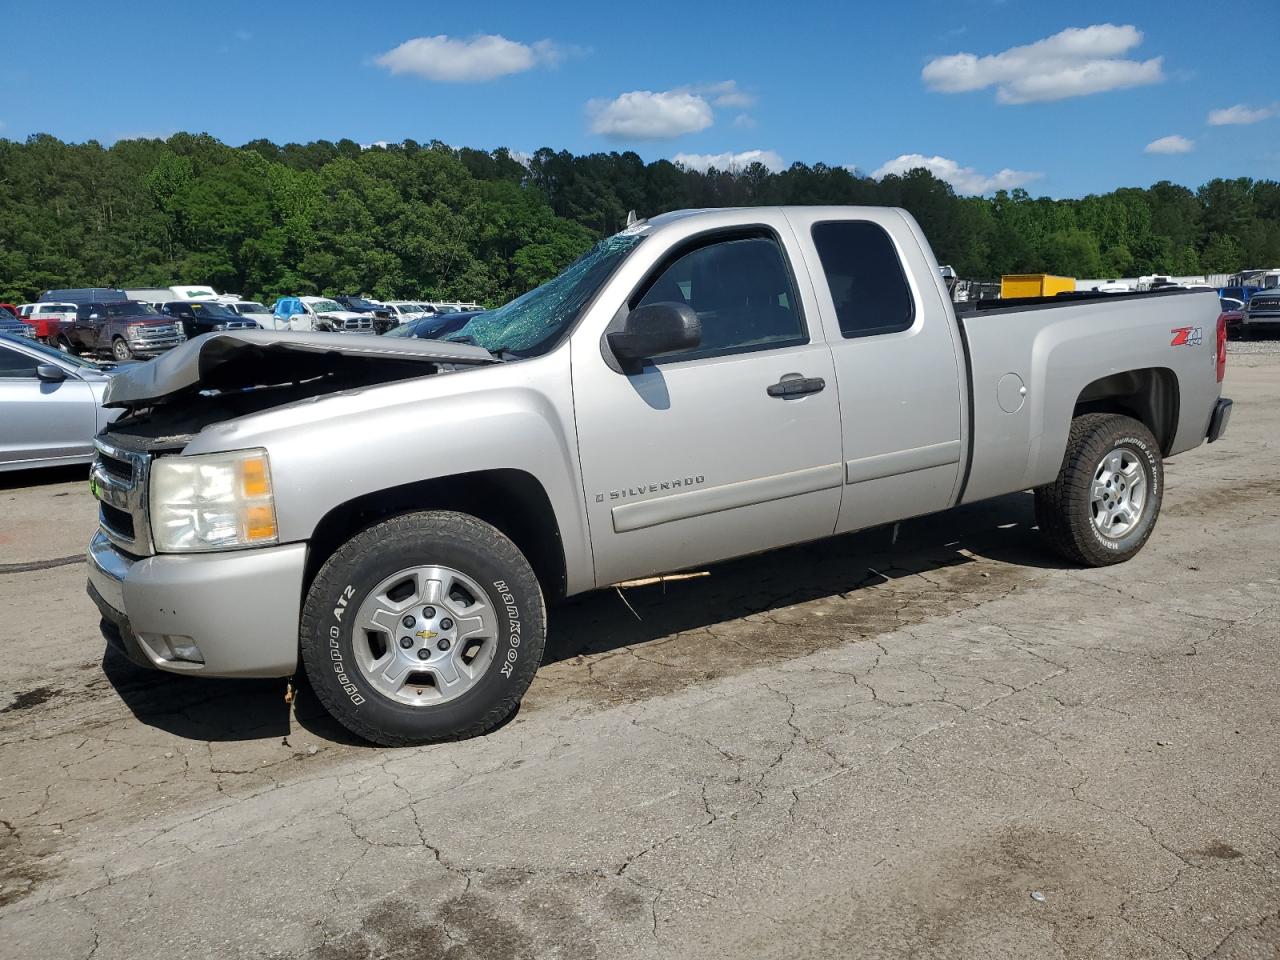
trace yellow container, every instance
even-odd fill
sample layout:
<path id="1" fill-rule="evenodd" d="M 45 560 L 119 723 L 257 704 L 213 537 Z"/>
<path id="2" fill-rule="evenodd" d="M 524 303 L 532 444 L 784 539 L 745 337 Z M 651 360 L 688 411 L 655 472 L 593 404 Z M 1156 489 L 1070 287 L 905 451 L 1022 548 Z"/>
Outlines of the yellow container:
<path id="1" fill-rule="evenodd" d="M 1076 279 L 1045 274 L 1002 275 L 1001 286 L 1001 299 L 1054 296 L 1060 293 L 1076 291 Z"/>

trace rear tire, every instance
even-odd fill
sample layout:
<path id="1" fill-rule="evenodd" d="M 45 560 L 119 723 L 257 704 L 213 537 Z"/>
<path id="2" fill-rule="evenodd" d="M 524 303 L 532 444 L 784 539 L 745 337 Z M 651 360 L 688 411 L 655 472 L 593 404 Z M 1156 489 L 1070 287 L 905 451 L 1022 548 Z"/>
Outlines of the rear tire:
<path id="1" fill-rule="evenodd" d="M 1054 482 L 1035 490 L 1035 515 L 1042 535 L 1055 551 L 1073 563 L 1095 567 L 1124 562 L 1138 553 L 1150 537 L 1159 514 L 1163 493 L 1163 464 L 1158 442 L 1145 426 L 1132 418 L 1110 414 L 1087 414 L 1073 419 L 1062 466 Z"/>
<path id="2" fill-rule="evenodd" d="M 57 338 L 54 344 L 59 351 L 72 355 L 79 355 L 79 352 L 64 335 Z"/>
<path id="3" fill-rule="evenodd" d="M 301 619 L 301 660 L 318 699 L 339 723 L 362 738 L 388 747 L 468 738 L 491 731 L 515 712 L 541 661 L 545 643 L 545 612 L 541 590 L 531 567 L 514 543 L 497 529 L 469 515 L 444 511 L 405 514 L 382 522 L 352 537 L 326 560 L 307 593 Z"/>

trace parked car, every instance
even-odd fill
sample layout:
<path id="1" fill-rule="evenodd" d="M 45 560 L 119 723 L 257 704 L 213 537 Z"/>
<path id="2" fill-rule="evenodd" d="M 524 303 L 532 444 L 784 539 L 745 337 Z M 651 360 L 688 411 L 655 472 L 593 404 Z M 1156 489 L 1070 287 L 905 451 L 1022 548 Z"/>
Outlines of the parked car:
<path id="1" fill-rule="evenodd" d="M 242 317 L 256 321 L 263 329 L 275 329 L 277 325 L 275 315 L 262 302 L 245 300 L 224 300 L 220 301 Z"/>
<path id="2" fill-rule="evenodd" d="M 388 309 L 392 317 L 399 325 L 408 321 L 435 314 L 434 310 L 428 308 L 424 305 L 416 302 L 402 301 L 391 301 L 384 304 Z"/>
<path id="3" fill-rule="evenodd" d="M 417 317 L 399 325 L 388 332 L 386 336 L 425 339 L 440 339 L 461 329 L 472 317 L 478 315 L 474 312 L 457 312 L 453 313 L 429 314 Z"/>
<path id="4" fill-rule="evenodd" d="M 1240 333 L 1243 338 L 1248 339 L 1259 333 L 1272 332 L 1280 328 L 1280 288 L 1270 288 L 1253 293 L 1247 304 L 1240 323 Z"/>
<path id="5" fill-rule="evenodd" d="M 12 319 L 18 319 L 19 315 L 19 308 L 15 305 L 8 303 L 0 303 L 0 318 L 2 318 L 4 313 L 8 313 Z"/>
<path id="6" fill-rule="evenodd" d="M 160 306 L 160 313 L 173 318 L 181 324 L 186 338 L 190 339 L 208 332 L 231 329 L 261 329 L 255 320 L 242 316 L 226 305 L 213 301 L 171 301 Z"/>
<path id="7" fill-rule="evenodd" d="M 86 360 L 64 354 L 45 345 L 0 334 L 0 406 L 4 411 L 4 429 L 0 431 L 0 471 L 90 462 L 94 454 L 94 436 L 122 412 L 101 407 L 102 398 L 111 373 Z"/>
<path id="8" fill-rule="evenodd" d="M 75 323 L 66 334 L 68 351 L 93 355 L 106 354 L 121 362 L 132 359 L 155 357 L 187 340 L 181 324 L 157 311 L 149 305 L 134 301 L 119 301 L 105 303 L 91 302 L 78 305 Z"/>
<path id="9" fill-rule="evenodd" d="M 803 542 L 1034 488 L 1039 527 L 1050 547 L 1076 565 L 1103 566 L 1133 558 L 1154 530 L 1164 490 L 1163 460 L 1223 435 L 1232 405 L 1220 396 L 1226 360 L 1225 331 L 1213 293 L 1082 294 L 1055 302 L 1001 301 L 956 315 L 921 229 L 905 210 L 848 207 L 763 207 L 668 213 L 603 240 L 554 280 L 498 309 L 473 316 L 446 341 L 227 331 L 187 343 L 169 363 L 114 378 L 106 402 L 130 414 L 104 432 L 92 475 L 106 508 L 89 549 L 89 590 L 107 623 L 106 637 L 142 665 L 189 675 L 287 677 L 304 667 L 318 699 L 347 728 L 374 742 L 396 745 L 481 734 L 510 716 L 531 681 L 545 648 L 544 602 L 626 580 Z"/>
<path id="10" fill-rule="evenodd" d="M 30 340 L 36 340 L 33 326 L 19 319 L 7 310 L 0 310 L 0 332 L 23 339 Z"/>
<path id="11" fill-rule="evenodd" d="M 306 331 L 374 334 L 373 313 L 347 310 L 334 300 L 321 297 L 283 297 L 275 303 L 273 313 L 279 326 L 283 320 L 291 330 Z"/>
<path id="12" fill-rule="evenodd" d="M 1232 285 L 1219 288 L 1218 291 L 1221 297 L 1239 300 L 1243 303 L 1247 303 L 1253 293 L 1258 292 L 1259 287 L 1251 285 Z"/>
<path id="13" fill-rule="evenodd" d="M 18 307 L 19 317 L 34 326 L 35 337 L 45 344 L 66 350 L 69 342 L 66 334 L 74 324 L 77 307 L 75 303 L 67 302 L 38 302 L 25 304 Z"/>
<path id="14" fill-rule="evenodd" d="M 391 329 L 397 322 L 392 312 L 385 304 L 357 296 L 349 295 L 343 295 L 332 298 L 346 309 L 356 312 L 370 314 L 373 318 L 373 328 L 375 333 L 382 334 Z"/>
<path id="15" fill-rule="evenodd" d="M 44 291 L 37 299 L 42 302 L 69 302 L 77 305 L 91 303 L 123 302 L 131 299 L 124 290 L 116 288 L 98 288 L 77 288 L 53 289 Z"/>
<path id="16" fill-rule="evenodd" d="M 1226 326 L 1228 338 L 1233 339 L 1240 337 L 1240 329 L 1244 314 L 1243 305 L 1240 301 L 1229 298 L 1220 298 L 1220 304 L 1221 310 L 1220 319 Z"/>

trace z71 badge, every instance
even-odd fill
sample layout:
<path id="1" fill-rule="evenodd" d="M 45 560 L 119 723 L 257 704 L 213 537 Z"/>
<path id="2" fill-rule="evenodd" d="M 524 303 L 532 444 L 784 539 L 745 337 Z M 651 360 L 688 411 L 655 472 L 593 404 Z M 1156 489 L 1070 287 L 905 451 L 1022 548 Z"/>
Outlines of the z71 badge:
<path id="1" fill-rule="evenodd" d="M 1201 327 L 1183 327 L 1170 330 L 1174 335 L 1170 345 L 1173 346 L 1199 346 L 1203 341 L 1203 331 Z"/>

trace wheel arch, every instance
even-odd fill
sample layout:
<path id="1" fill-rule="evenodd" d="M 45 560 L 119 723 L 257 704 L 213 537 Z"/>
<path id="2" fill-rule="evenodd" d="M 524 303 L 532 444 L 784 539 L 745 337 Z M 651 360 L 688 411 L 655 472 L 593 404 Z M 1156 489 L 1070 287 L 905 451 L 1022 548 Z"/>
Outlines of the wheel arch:
<path id="1" fill-rule="evenodd" d="M 548 493 L 540 481 L 530 473 L 517 469 L 490 469 L 428 479 L 368 492 L 334 506 L 320 519 L 311 538 L 304 578 L 304 596 L 321 565 L 340 545 L 359 532 L 391 516 L 424 510 L 455 510 L 487 522 L 509 537 L 527 558 L 548 601 L 563 598 L 567 592 L 567 567 L 561 531 Z"/>
<path id="2" fill-rule="evenodd" d="M 1170 455 L 1179 421 L 1180 391 L 1177 376 L 1173 370 L 1163 367 L 1148 367 L 1110 374 L 1089 383 L 1079 392 L 1071 414 L 1072 419 L 1087 413 L 1110 413 L 1128 416 L 1144 424 L 1156 439 L 1164 456 Z"/>

